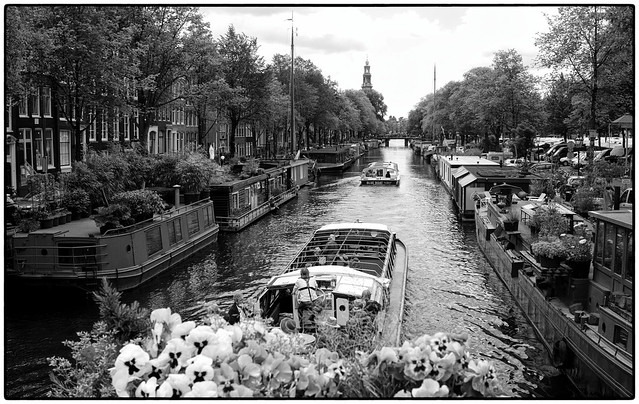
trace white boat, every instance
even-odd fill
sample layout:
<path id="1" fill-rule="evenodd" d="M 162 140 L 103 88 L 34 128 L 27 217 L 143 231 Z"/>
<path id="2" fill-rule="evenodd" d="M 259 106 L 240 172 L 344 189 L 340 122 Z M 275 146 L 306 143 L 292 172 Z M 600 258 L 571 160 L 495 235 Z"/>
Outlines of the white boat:
<path id="1" fill-rule="evenodd" d="M 361 184 L 383 184 L 400 185 L 400 175 L 398 165 L 393 162 L 372 162 L 362 171 L 361 178 Z"/>
<path id="2" fill-rule="evenodd" d="M 271 278 L 259 298 L 260 309 L 263 318 L 270 318 L 275 326 L 279 326 L 286 331 L 284 323 L 291 324 L 293 320 L 296 329 L 305 332 L 310 324 L 302 324 L 298 310 L 297 298 L 292 293 L 295 282 L 300 276 L 300 270 L 305 267 L 309 268 L 310 276 L 316 280 L 318 287 L 316 292 L 322 303 L 322 311 L 316 317 L 316 321 L 320 323 L 336 319 L 337 326 L 345 326 L 354 313 L 354 300 L 361 298 L 363 292 L 367 289 L 372 293 L 370 300 L 378 303 L 380 309 L 374 319 L 378 340 L 392 344 L 399 344 L 400 332 L 404 308 L 404 297 L 408 264 L 408 256 L 406 247 L 386 225 L 381 224 L 356 222 L 326 225 L 315 231 L 310 239 L 287 266 L 282 273 Z"/>

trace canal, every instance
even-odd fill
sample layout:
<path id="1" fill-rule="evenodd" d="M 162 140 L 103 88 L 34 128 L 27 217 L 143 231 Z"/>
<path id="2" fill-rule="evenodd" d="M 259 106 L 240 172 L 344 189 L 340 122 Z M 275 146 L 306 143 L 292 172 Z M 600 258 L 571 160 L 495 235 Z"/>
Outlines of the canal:
<path id="1" fill-rule="evenodd" d="M 322 175 L 314 186 L 302 188 L 298 198 L 239 233 L 221 233 L 217 245 L 135 290 L 124 294 L 124 302 L 138 301 L 141 305 L 152 309 L 166 307 L 180 313 L 183 319 L 196 319 L 201 313 L 201 301 L 216 301 L 222 307 L 229 306 L 234 292 L 241 291 L 248 297 L 256 297 L 261 287 L 290 260 L 315 229 L 327 223 L 359 220 L 388 224 L 408 247 L 409 265 L 403 333 L 405 339 L 439 331 L 469 332 L 471 355 L 491 360 L 495 365 L 507 396 L 527 398 L 567 398 L 573 396 L 566 387 L 567 381 L 551 366 L 546 352 L 510 295 L 477 247 L 474 235 L 474 224 L 458 221 L 450 197 L 436 178 L 430 166 L 403 145 L 403 140 L 393 140 L 388 148 L 373 149 L 342 175 Z M 47 356 L 69 356 L 69 349 L 62 345 L 63 340 L 77 340 L 76 331 L 89 330 L 99 314 L 90 297 L 63 295 L 19 295 L 5 289 L 5 398 L 43 398 L 50 385 Z M 398 163 L 402 178 L 400 186 L 359 186 L 359 173 L 371 161 L 392 161 Z"/>

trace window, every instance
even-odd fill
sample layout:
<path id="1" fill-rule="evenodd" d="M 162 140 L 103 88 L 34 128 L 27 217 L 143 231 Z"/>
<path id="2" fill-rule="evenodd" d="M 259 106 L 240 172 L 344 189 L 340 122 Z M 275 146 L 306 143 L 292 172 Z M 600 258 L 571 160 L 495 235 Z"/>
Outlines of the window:
<path id="1" fill-rule="evenodd" d="M 625 246 L 625 229 L 617 226 L 616 232 L 615 255 L 613 264 L 614 268 L 614 273 L 621 275 L 624 260 Z"/>
<path id="2" fill-rule="evenodd" d="M 627 230 L 626 235 L 627 236 L 626 243 L 626 258 L 625 279 L 626 279 L 632 282 L 634 277 L 634 262 L 633 239 L 633 232 Z"/>
<path id="3" fill-rule="evenodd" d="M 39 91 L 38 89 L 34 89 L 29 97 L 31 105 L 30 104 L 32 115 L 33 116 L 40 116 L 40 98 Z"/>
<path id="4" fill-rule="evenodd" d="M 188 232 L 189 236 L 191 236 L 199 232 L 199 223 L 198 218 L 197 211 L 193 211 L 195 212 L 188 213 L 187 216 L 187 220 Z"/>
<path id="5" fill-rule="evenodd" d="M 168 228 L 169 240 L 170 245 L 173 245 L 182 240 L 181 225 L 181 219 L 177 218 L 179 219 L 174 220 L 168 224 Z"/>
<path id="6" fill-rule="evenodd" d="M 108 141 L 108 126 L 107 115 L 105 111 L 102 111 L 101 116 L 101 140 L 104 141 Z"/>
<path id="7" fill-rule="evenodd" d="M 51 117 L 51 89 L 48 87 L 43 87 L 42 90 L 42 100 L 43 116 L 47 117 Z"/>
<path id="8" fill-rule="evenodd" d="M 95 109 L 93 107 L 89 112 L 89 123 L 88 127 L 89 137 L 89 141 L 96 141 L 96 135 L 97 125 L 95 113 Z"/>
<path id="9" fill-rule="evenodd" d="M 60 130 L 60 166 L 71 166 L 71 148 L 70 135 L 70 131 L 66 130 Z"/>
<path id="10" fill-rule="evenodd" d="M 123 124 L 124 140 L 126 141 L 130 140 L 130 132 L 129 134 L 130 129 L 130 125 L 129 114 L 124 114 L 123 117 Z"/>
<path id="11" fill-rule="evenodd" d="M 597 230 L 596 228 L 597 239 L 595 245 L 595 262 L 599 264 L 603 265 L 603 255 L 604 235 L 605 237 L 604 230 L 604 221 L 597 221 Z"/>
<path id="12" fill-rule="evenodd" d="M 59 243 L 58 261 L 60 265 L 80 266 L 82 267 L 88 264 L 97 264 L 97 256 L 95 244 L 69 243 Z"/>
<path id="13" fill-rule="evenodd" d="M 210 205 L 205 209 L 205 214 L 207 226 L 209 226 L 213 224 L 215 224 L 215 219 L 214 214 L 213 207 L 214 206 Z"/>
<path id="14" fill-rule="evenodd" d="M 628 348 L 627 347 L 628 339 L 628 331 L 622 327 L 616 325 L 614 326 L 613 343 L 616 345 L 624 349 Z"/>
<path id="15" fill-rule="evenodd" d="M 239 193 L 235 192 L 231 194 L 231 207 L 232 209 L 236 209 L 239 207 L 239 203 L 238 194 Z"/>
<path id="16" fill-rule="evenodd" d="M 26 183 L 27 176 L 31 174 L 33 165 L 32 133 L 30 128 L 23 128 L 19 130 L 20 134 L 20 138 L 18 144 L 18 159 L 20 166 L 21 183 Z"/>
<path id="17" fill-rule="evenodd" d="M 159 131 L 158 138 L 158 153 L 160 154 L 164 154 L 166 151 L 166 146 L 165 148 L 166 142 L 165 132 L 163 131 Z"/>
<path id="18" fill-rule="evenodd" d="M 36 157 L 36 167 L 39 171 L 43 169 L 42 160 L 46 157 L 47 161 L 46 164 L 47 168 L 54 168 L 53 142 L 52 135 L 53 133 L 52 129 L 46 129 L 44 138 L 43 140 L 41 128 L 35 130 L 34 138 Z"/>
<path id="19" fill-rule="evenodd" d="M 121 140 L 120 139 L 119 122 L 119 111 L 116 107 L 116 109 L 114 109 L 113 128 L 113 139 L 117 141 Z"/>
<path id="20" fill-rule="evenodd" d="M 35 129 L 33 142 L 36 156 L 35 157 L 35 165 L 37 170 L 43 170 L 42 160 L 45 155 L 43 152 L 43 148 L 42 129 Z"/>
<path id="21" fill-rule="evenodd" d="M 135 140 L 139 139 L 139 111 L 136 109 L 135 109 L 133 114 L 134 118 L 134 122 L 133 125 L 134 129 L 133 130 L 133 137 Z"/>
<path id="22" fill-rule="evenodd" d="M 162 246 L 161 231 L 160 226 L 156 226 L 147 230 L 145 233 L 146 239 L 147 251 L 148 257 L 162 250 Z"/>
<path id="23" fill-rule="evenodd" d="M 25 93 L 25 95 L 24 96 L 20 98 L 18 106 L 20 116 L 28 116 L 28 98 Z"/>

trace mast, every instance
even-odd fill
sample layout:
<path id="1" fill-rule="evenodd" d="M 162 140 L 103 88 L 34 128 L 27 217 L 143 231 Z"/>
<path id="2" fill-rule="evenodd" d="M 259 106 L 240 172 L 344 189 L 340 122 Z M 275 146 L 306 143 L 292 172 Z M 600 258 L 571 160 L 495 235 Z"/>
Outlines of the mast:
<path id="1" fill-rule="evenodd" d="M 291 60 L 290 93 L 290 103 L 291 107 L 290 114 L 291 121 L 292 153 L 295 154 L 297 150 L 296 143 L 295 125 L 294 104 L 294 36 L 293 15 L 293 11 L 291 14 Z"/>
<path id="2" fill-rule="evenodd" d="M 433 93 L 433 111 L 432 132 L 432 139 L 433 143 L 435 141 L 436 129 L 435 120 L 436 100 L 435 101 L 436 93 L 436 64 L 434 64 L 434 72 Z"/>

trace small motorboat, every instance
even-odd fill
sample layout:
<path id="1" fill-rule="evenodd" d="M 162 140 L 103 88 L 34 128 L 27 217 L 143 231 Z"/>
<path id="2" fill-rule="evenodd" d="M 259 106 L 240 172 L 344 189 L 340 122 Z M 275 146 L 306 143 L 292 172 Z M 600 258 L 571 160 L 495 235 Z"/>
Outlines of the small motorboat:
<path id="1" fill-rule="evenodd" d="M 400 175 L 398 165 L 393 162 L 372 162 L 362 171 L 361 178 L 361 184 L 381 184 L 400 185 Z"/>

